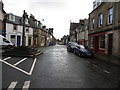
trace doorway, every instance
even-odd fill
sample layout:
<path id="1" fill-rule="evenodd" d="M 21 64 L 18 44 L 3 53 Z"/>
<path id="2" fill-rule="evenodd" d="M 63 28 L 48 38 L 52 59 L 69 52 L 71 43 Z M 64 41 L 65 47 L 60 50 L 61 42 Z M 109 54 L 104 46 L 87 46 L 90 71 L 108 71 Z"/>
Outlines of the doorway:
<path id="1" fill-rule="evenodd" d="M 95 39 L 94 44 L 94 51 L 97 52 L 99 51 L 99 36 L 95 36 L 95 37 L 94 41 Z"/>
<path id="2" fill-rule="evenodd" d="M 31 46 L 31 37 L 29 37 L 28 40 L 28 45 Z"/>
<path id="3" fill-rule="evenodd" d="M 21 42 L 21 36 L 17 36 L 17 46 L 20 46 Z"/>
<path id="4" fill-rule="evenodd" d="M 109 34 L 108 37 L 108 55 L 112 55 L 113 43 L 113 34 Z"/>

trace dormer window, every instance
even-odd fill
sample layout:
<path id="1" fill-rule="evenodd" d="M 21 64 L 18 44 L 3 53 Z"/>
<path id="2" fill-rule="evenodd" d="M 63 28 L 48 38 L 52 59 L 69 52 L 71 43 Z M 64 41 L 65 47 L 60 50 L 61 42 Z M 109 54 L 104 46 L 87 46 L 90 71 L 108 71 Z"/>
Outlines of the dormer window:
<path id="1" fill-rule="evenodd" d="M 9 20 L 11 21 L 15 21 L 15 16 L 11 14 L 9 16 Z"/>

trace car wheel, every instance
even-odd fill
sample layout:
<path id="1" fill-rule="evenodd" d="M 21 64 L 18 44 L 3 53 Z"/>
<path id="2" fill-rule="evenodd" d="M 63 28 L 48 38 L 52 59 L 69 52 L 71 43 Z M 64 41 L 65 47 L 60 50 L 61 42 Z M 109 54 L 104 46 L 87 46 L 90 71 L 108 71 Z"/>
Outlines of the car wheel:
<path id="1" fill-rule="evenodd" d="M 71 52 L 69 51 L 71 50 L 67 49 L 68 52 Z"/>
<path id="2" fill-rule="evenodd" d="M 75 50 L 74 49 L 73 53 L 76 54 Z"/>
<path id="3" fill-rule="evenodd" d="M 6 47 L 9 49 L 14 47 L 10 45 L 9 45 Z"/>
<path id="4" fill-rule="evenodd" d="M 81 56 L 80 52 L 78 55 Z"/>

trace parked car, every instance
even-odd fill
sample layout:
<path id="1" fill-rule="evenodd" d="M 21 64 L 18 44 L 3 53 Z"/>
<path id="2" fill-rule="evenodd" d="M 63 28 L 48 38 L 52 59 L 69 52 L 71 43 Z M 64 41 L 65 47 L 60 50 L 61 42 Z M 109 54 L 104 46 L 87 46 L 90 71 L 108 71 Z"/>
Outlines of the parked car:
<path id="1" fill-rule="evenodd" d="M 93 57 L 94 55 L 93 51 L 86 46 L 81 45 L 77 45 L 74 49 L 73 53 L 74 53 L 80 56 L 88 56 Z"/>
<path id="2" fill-rule="evenodd" d="M 73 52 L 76 47 L 78 44 L 74 42 L 69 42 L 67 45 L 67 51 L 69 52 Z"/>
<path id="3" fill-rule="evenodd" d="M 0 48 L 12 48 L 14 45 L 8 40 L 4 37 L 5 36 L 0 35 Z"/>

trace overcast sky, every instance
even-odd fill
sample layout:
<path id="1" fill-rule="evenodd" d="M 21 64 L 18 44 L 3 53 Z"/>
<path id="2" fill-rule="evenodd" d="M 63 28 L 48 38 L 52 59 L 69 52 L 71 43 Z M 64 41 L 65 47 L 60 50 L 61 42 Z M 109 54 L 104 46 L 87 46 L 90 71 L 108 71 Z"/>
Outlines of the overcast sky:
<path id="1" fill-rule="evenodd" d="M 69 34 L 70 22 L 71 19 L 71 22 L 76 22 L 78 23 L 80 18 L 81 19 L 88 18 L 88 14 L 93 10 L 93 1 L 96 1 L 94 0 L 2 0 L 4 4 L 4 10 L 8 13 L 12 13 L 19 16 L 22 16 L 23 12 L 24 9 L 29 15 L 32 14 L 34 15 L 36 19 L 42 21 L 43 25 L 46 25 L 48 29 L 49 28 L 54 28 L 54 36 L 58 39 L 60 39 L 63 35 L 67 35 Z M 44 21 L 41 20 L 44 19 Z"/>

